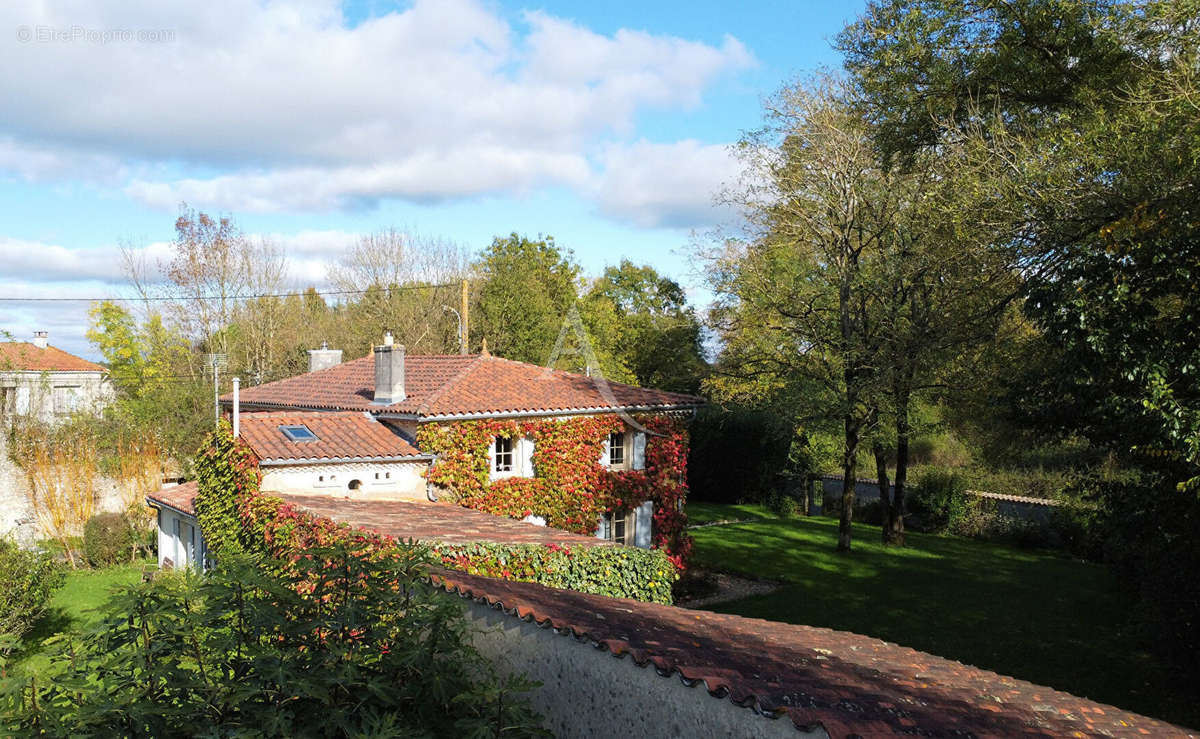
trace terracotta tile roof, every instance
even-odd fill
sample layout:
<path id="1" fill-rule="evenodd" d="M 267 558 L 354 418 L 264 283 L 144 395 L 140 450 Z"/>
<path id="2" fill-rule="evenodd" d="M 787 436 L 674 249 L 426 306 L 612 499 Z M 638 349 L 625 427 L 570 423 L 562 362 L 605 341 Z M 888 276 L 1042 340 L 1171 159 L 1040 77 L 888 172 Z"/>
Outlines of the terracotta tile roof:
<path id="1" fill-rule="evenodd" d="M 263 463 L 337 461 L 379 461 L 421 457 L 421 452 L 386 425 L 361 412 L 270 412 L 242 414 L 240 420 L 240 434 Z M 280 430 L 280 426 L 307 426 L 317 438 L 312 441 L 292 441 Z"/>
<path id="2" fill-rule="evenodd" d="M 198 482 L 190 481 L 181 484 L 161 489 L 147 496 L 147 501 L 150 505 L 158 507 L 167 507 L 191 515 L 195 516 L 194 499 L 198 491 Z"/>
<path id="3" fill-rule="evenodd" d="M 705 402 L 698 397 L 608 382 L 609 393 L 604 392 L 593 378 L 485 355 L 407 355 L 406 360 L 406 400 L 386 406 L 373 405 L 374 356 L 349 361 L 337 366 L 241 390 L 241 404 L 262 407 L 281 407 L 398 413 L 424 417 L 451 417 L 476 414 L 529 413 L 564 411 L 601 411 L 625 407 L 650 408 L 693 407 Z"/>
<path id="4" fill-rule="evenodd" d="M 66 352 L 52 345 L 42 349 L 29 342 L 0 342 L 0 373 L 6 370 L 39 371 L 107 372 L 104 367 Z"/>
<path id="5" fill-rule="evenodd" d="M 477 542 L 550 544 L 577 546 L 612 546 L 604 540 L 484 513 L 453 504 L 412 501 L 373 501 L 314 494 L 312 495 L 279 495 L 287 503 L 322 517 L 391 536 L 399 540 L 415 539 L 429 543 L 459 544 Z"/>
<path id="6" fill-rule="evenodd" d="M 798 728 L 823 727 L 831 737 L 910 735 L 955 736 L 1061 736 L 1168 737 L 1196 736 L 1186 729 L 1064 693 L 860 635 L 587 594 L 438 570 L 434 577 L 444 588 L 522 618 L 607 648 L 615 656 L 631 655 L 637 665 L 653 664 L 661 676 L 679 675 L 688 685 L 701 681 L 711 694 L 768 714 L 788 715 Z"/>

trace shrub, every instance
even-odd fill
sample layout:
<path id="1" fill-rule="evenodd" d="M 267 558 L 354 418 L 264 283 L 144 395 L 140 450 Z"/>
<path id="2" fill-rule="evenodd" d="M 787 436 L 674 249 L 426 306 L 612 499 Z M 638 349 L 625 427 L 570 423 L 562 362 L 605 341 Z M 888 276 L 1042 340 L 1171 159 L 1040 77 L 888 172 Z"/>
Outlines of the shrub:
<path id="1" fill-rule="evenodd" d="M 0 539 L 0 605 L 0 636 L 12 640 L 20 639 L 41 615 L 54 591 L 62 585 L 65 575 L 62 567 L 50 554 L 21 550 L 12 540 Z"/>
<path id="2" fill-rule="evenodd" d="M 316 737 L 379 736 L 545 736 L 523 693 L 533 686 L 525 680 L 500 680 L 468 642 L 468 627 L 459 601 L 429 583 L 422 552 L 412 548 L 378 561 L 361 558 L 341 545 L 315 549 L 286 564 L 230 553 L 206 576 L 178 573 L 118 590 L 101 610 L 101 623 L 77 642 L 61 644 L 43 678 L 13 681 L 0 694 L 0 734 L 54 736 L 293 736 Z"/>
<path id="3" fill-rule="evenodd" d="M 473 543 L 463 545 L 438 545 L 432 548 L 435 562 L 472 574 L 529 582 L 581 592 L 667 604 L 672 603 L 672 586 L 679 575 L 665 551 L 623 546 L 593 546 L 565 547 L 556 545 Z"/>
<path id="4" fill-rule="evenodd" d="M 790 518 L 795 516 L 798 511 L 798 504 L 795 498 L 791 495 L 781 490 L 772 490 L 766 500 L 766 506 L 776 515 L 782 518 Z"/>
<path id="5" fill-rule="evenodd" d="M 906 496 L 907 510 L 912 514 L 915 527 L 928 531 L 940 530 L 947 526 L 951 520 L 964 515 L 967 503 L 965 499 L 966 481 L 958 472 L 939 468 L 929 467 L 920 470 L 916 475 L 913 483 Z"/>
<path id="6" fill-rule="evenodd" d="M 92 567 L 103 567 L 132 560 L 135 543 L 135 534 L 132 524 L 125 515 L 118 513 L 101 513 L 89 519 L 84 528 L 83 554 L 88 565 Z"/>

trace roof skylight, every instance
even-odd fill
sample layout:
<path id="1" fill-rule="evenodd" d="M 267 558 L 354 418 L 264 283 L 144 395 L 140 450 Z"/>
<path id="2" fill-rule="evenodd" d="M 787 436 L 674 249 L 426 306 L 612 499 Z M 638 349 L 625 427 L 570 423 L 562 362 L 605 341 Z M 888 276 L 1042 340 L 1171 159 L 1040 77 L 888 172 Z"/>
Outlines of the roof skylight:
<path id="1" fill-rule="evenodd" d="M 314 441 L 318 440 L 317 435 L 305 425 L 283 425 L 278 428 L 289 440 L 297 442 Z"/>

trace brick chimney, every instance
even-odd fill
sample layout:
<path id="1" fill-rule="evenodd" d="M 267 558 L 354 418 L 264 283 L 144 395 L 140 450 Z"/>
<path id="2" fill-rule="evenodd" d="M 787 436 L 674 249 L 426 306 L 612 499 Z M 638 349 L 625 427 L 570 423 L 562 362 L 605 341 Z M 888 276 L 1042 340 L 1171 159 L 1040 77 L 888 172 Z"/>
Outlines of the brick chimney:
<path id="1" fill-rule="evenodd" d="M 48 345 L 48 332 L 44 331 L 34 331 L 32 343 L 39 349 L 46 349 Z"/>
<path id="2" fill-rule="evenodd" d="M 309 360 L 308 372 L 312 372 L 325 369 L 339 365 L 342 361 L 343 353 L 341 349 L 329 349 L 327 343 L 323 341 L 319 349 L 308 350 Z"/>
<path id="3" fill-rule="evenodd" d="M 405 400 L 405 346 L 394 344 L 393 336 L 390 331 L 385 333 L 383 345 L 374 347 L 374 359 L 375 379 L 373 403 L 379 405 L 390 405 Z"/>

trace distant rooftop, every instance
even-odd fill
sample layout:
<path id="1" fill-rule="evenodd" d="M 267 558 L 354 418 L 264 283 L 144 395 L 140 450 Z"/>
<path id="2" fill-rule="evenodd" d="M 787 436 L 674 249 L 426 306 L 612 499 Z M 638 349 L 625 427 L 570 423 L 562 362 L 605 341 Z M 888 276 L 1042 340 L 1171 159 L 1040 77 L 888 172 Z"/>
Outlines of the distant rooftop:
<path id="1" fill-rule="evenodd" d="M 50 345 L 43 348 L 28 342 L 0 342 L 0 371 L 25 371 L 48 372 L 58 371 L 71 372 L 107 372 L 106 368 Z"/>

